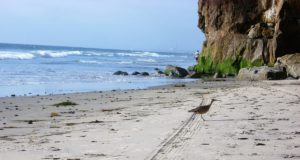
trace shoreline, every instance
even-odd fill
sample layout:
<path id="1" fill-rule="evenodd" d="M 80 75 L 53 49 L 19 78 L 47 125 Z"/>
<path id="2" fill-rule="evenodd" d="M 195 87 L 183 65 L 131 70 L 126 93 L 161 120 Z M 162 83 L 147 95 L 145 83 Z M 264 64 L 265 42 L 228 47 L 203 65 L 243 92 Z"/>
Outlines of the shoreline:
<path id="1" fill-rule="evenodd" d="M 255 83 L 259 81 L 252 81 L 254 82 L 248 81 L 238 81 L 234 79 L 236 78 L 220 78 L 207 80 L 197 79 L 187 79 L 183 78 L 184 80 L 188 80 L 188 82 L 175 82 L 167 84 L 156 85 L 143 88 L 123 89 L 114 89 L 104 90 L 84 91 L 77 91 L 79 92 L 74 91 L 63 93 L 57 93 L 37 94 L 32 93 L 21 95 L 14 94 L 5 96 L 0 96 L 0 99 L 5 98 L 12 98 L 29 97 L 58 96 L 63 96 L 75 94 L 87 94 L 108 92 L 125 91 L 138 91 L 145 90 L 162 89 L 179 88 L 184 87 L 182 88 L 189 87 L 187 88 L 195 87 L 203 89 L 210 88 L 219 88 L 223 86 L 233 85 L 236 83 L 230 83 L 233 82 L 238 82 L 235 87 L 238 87 L 240 83 L 241 84 Z M 197 85 L 200 84 L 204 84 L 202 83 L 207 83 L 204 85 Z M 178 84 L 179 86 L 175 86 Z M 185 86 L 180 86 L 182 85 L 184 85 Z M 208 85 L 211 84 L 213 85 Z"/>
<path id="2" fill-rule="evenodd" d="M 0 98 L 17 97 L 27 97 L 38 96 L 57 95 L 72 94 L 77 93 L 104 92 L 116 90 L 141 90 L 153 88 L 163 86 L 173 85 L 177 83 L 189 83 L 195 81 L 202 80 L 200 79 L 193 79 L 187 78 L 179 79 L 175 79 L 168 77 L 164 77 L 167 79 L 161 79 L 159 80 L 163 82 L 158 82 L 154 81 L 154 84 L 149 84 L 145 86 L 140 85 L 140 84 L 128 86 L 125 87 L 125 84 L 120 84 L 116 83 L 117 87 L 116 86 L 112 87 L 114 85 L 110 84 L 109 83 L 108 88 L 104 87 L 97 87 L 95 88 L 97 89 L 91 89 L 93 85 L 97 86 L 100 84 L 96 83 L 84 83 L 76 85 L 72 84 L 70 85 L 73 86 L 78 86 L 87 85 L 88 87 L 89 88 L 75 89 L 76 90 L 69 89 L 64 91 L 60 90 L 57 89 L 56 91 L 52 92 L 48 92 L 37 89 L 36 91 L 31 92 L 29 91 L 25 93 L 22 88 L 28 89 L 29 88 L 35 88 L 38 86 L 30 86 L 30 87 L 26 85 L 22 87 L 18 87 L 20 88 L 14 92 L 10 91 L 9 92 L 11 93 L 7 94 L 3 94 L 3 96 L 0 96 Z M 12 88 L 14 87 L 12 86 L 3 86 L 1 87 L 5 87 L 4 90 L 10 90 L 6 88 Z M 53 87 L 56 85 L 49 85 Z M 20 90 L 22 93 L 18 93 Z M 162 81 L 166 80 L 166 82 Z M 151 81 L 151 79 L 148 80 Z"/>
<path id="3" fill-rule="evenodd" d="M 299 135 L 300 120 L 299 116 L 300 112 L 300 84 L 300 80 L 292 80 L 257 82 L 227 80 L 229 81 L 197 81 L 187 83 L 183 86 L 175 87 L 174 84 L 138 90 L 122 90 L 40 96 L 0 97 L 0 159 L 30 160 L 41 159 L 170 159 L 180 158 L 189 159 L 197 159 L 201 158 L 212 159 L 281 159 L 285 157 L 299 157 L 300 139 Z M 198 106 L 203 101 L 208 101 L 212 98 L 216 98 L 221 101 L 215 102 L 209 112 L 204 115 L 205 122 L 197 114 L 193 120 L 188 121 L 193 114 L 186 111 Z M 54 106 L 65 101 L 73 102 L 79 105 L 63 106 Z"/>

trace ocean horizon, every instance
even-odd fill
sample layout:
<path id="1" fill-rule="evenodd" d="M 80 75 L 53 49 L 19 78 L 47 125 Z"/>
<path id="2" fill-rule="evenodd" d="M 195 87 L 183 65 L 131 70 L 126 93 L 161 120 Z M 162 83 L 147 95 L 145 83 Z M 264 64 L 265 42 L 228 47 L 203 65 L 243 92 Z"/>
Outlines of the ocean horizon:
<path id="1" fill-rule="evenodd" d="M 155 69 L 163 70 L 168 65 L 173 65 L 185 68 L 192 66 L 195 62 L 193 53 L 159 52 L 127 50 L 104 49 L 75 47 L 36 45 L 15 44 L 0 43 L 0 85 L 1 89 L 0 93 L 0 97 L 14 95 L 18 96 L 31 95 L 37 95 L 58 94 L 80 92 L 100 91 L 124 89 L 144 89 L 149 87 L 169 84 L 181 82 L 192 81 L 191 79 L 175 79 L 159 75 Z M 151 76 L 117 76 L 112 74 L 117 71 L 124 71 L 130 74 L 134 72 L 148 72 Z"/>

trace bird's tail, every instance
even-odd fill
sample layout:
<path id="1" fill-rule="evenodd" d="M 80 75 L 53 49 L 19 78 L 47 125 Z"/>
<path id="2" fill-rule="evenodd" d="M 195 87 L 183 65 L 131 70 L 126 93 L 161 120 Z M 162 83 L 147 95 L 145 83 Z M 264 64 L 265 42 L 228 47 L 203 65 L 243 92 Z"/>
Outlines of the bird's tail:
<path id="1" fill-rule="evenodd" d="M 187 112 L 196 112 L 198 110 L 198 106 L 197 108 L 192 109 Z"/>

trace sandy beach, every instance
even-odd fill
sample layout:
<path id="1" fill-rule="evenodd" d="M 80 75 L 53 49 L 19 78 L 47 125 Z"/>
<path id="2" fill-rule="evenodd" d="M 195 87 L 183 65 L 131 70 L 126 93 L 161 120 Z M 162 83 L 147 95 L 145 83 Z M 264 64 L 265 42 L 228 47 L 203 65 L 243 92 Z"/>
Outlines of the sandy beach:
<path id="1" fill-rule="evenodd" d="M 227 80 L 229 81 L 210 81 L 206 82 L 198 81 L 184 85 L 159 87 L 143 90 L 122 90 L 102 92 L 78 93 L 69 94 L 25 97 L 12 97 L 0 98 L 0 160 L 37 160 L 44 159 L 57 160 L 128 159 L 132 160 L 151 159 L 155 160 L 170 159 L 185 159 L 189 160 L 202 159 L 237 159 L 300 159 L 300 80 L 292 80 L 257 82 Z M 208 103 L 212 98 L 216 99 L 208 113 L 204 115 L 205 121 L 201 119 L 200 115 L 195 115 L 187 111 L 196 107 L 201 103 Z M 76 105 L 58 106 L 60 102 L 74 102 Z"/>

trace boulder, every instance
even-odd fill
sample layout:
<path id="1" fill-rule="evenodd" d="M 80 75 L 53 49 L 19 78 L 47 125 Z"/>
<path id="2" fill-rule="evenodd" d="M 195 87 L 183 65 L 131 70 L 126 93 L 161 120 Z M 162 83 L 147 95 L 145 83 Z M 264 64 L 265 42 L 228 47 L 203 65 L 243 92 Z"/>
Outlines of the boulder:
<path id="1" fill-rule="evenodd" d="M 280 68 L 278 69 L 286 70 L 287 74 L 292 77 L 297 79 L 300 78 L 300 53 L 294 53 L 296 54 L 291 54 L 287 55 L 277 58 L 277 62 L 275 63 L 275 67 Z"/>
<path id="2" fill-rule="evenodd" d="M 165 72 L 164 70 L 165 75 L 172 77 L 182 78 L 187 76 L 188 75 L 189 75 L 188 71 L 185 69 L 180 67 L 169 65 L 167 66 L 166 67 Z"/>
<path id="3" fill-rule="evenodd" d="M 162 75 L 160 74 L 164 74 L 164 72 L 160 70 L 159 71 L 158 69 L 157 74 Z"/>
<path id="4" fill-rule="evenodd" d="M 119 71 L 116 72 L 112 74 L 115 75 L 125 75 L 125 76 L 129 75 L 127 72 Z"/>
<path id="5" fill-rule="evenodd" d="M 132 75 L 140 75 L 142 73 L 138 72 L 133 72 Z"/>
<path id="6" fill-rule="evenodd" d="M 164 73 L 161 69 L 157 68 L 153 69 L 156 71 L 158 75 L 164 74 Z"/>
<path id="7" fill-rule="evenodd" d="M 147 72 L 142 72 L 141 75 L 144 76 L 148 76 L 151 75 Z"/>
<path id="8" fill-rule="evenodd" d="M 261 66 L 263 67 L 244 68 L 240 69 L 240 70 L 237 77 L 238 80 L 277 80 L 284 79 L 287 77 L 285 72 L 282 70 L 276 68 L 265 66 Z"/>

